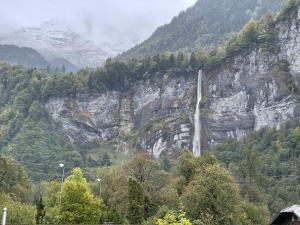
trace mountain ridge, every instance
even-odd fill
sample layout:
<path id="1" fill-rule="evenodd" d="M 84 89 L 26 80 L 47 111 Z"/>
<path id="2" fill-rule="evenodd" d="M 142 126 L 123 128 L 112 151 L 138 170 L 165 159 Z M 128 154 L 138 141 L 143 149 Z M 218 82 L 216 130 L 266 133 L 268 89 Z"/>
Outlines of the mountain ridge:
<path id="1" fill-rule="evenodd" d="M 25 28 L 6 34 L 0 36 L 0 44 L 10 44 L 19 46 L 30 47 L 38 51 L 49 61 L 55 58 L 62 58 L 66 59 L 76 66 L 80 68 L 101 66 L 107 58 L 112 57 L 121 52 L 117 52 L 109 46 L 100 47 L 93 42 L 87 39 L 77 32 L 61 21 L 53 18 L 53 20 L 47 21 L 38 26 Z"/>
<path id="2" fill-rule="evenodd" d="M 24 47 L 20 47 L 13 45 L 0 45 L 0 60 L 6 61 L 9 63 L 18 65 L 22 65 L 26 67 L 34 67 L 42 69 L 45 69 L 49 64 L 47 60 L 39 53 L 33 49 L 32 48 Z"/>
<path id="3" fill-rule="evenodd" d="M 239 31 L 251 19 L 256 19 L 268 12 L 274 12 L 278 9 L 282 2 L 282 0 L 256 0 L 258 1 L 246 0 L 237 2 L 233 0 L 217 0 L 213 1 L 207 0 L 199 0 L 194 6 L 180 13 L 178 16 L 174 17 L 170 23 L 160 27 L 146 40 L 140 44 L 121 54 L 116 58 L 121 60 L 126 59 L 140 57 L 142 58 L 166 52 L 170 52 L 185 51 L 190 52 L 215 46 L 221 44 L 233 34 Z"/>
<path id="4" fill-rule="evenodd" d="M 67 60 L 62 58 L 55 58 L 50 61 L 47 61 L 39 52 L 32 48 L 26 47 L 21 47 L 14 45 L 0 45 L 0 60 L 1 60 L 13 65 L 20 65 L 29 68 L 36 68 L 44 70 L 63 70 L 64 67 L 65 72 L 73 72 L 78 70 L 78 68 L 72 64 Z"/>

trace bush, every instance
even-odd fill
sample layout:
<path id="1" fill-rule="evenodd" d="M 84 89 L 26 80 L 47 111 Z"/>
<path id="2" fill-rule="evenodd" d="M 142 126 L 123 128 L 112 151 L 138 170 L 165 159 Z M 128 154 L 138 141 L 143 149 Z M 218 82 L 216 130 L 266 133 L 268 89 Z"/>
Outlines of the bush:
<path id="1" fill-rule="evenodd" d="M 35 224 L 35 208 L 30 205 L 17 201 L 13 200 L 11 197 L 6 194 L 2 193 L 0 193 L 0 200 L 1 198 L 0 205 L 0 209 L 7 208 L 7 224 Z"/>

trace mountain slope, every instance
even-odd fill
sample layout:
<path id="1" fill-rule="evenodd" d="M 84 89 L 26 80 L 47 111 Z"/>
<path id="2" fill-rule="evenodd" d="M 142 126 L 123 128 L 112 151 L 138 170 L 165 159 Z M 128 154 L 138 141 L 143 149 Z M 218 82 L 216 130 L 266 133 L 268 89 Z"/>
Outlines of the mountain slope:
<path id="1" fill-rule="evenodd" d="M 40 53 L 35 50 L 31 48 L 25 47 L 20 47 L 13 45 L 0 45 L 0 61 L 4 61 L 10 64 L 15 65 L 19 65 L 23 66 L 27 68 L 35 68 L 47 70 L 49 69 L 53 71 L 58 71 L 71 72 L 78 71 L 78 67 L 77 67 L 72 64 L 67 60 L 63 58 L 55 58 L 48 62 Z"/>
<path id="2" fill-rule="evenodd" d="M 33 67 L 45 69 L 49 64 L 45 58 L 39 53 L 33 49 L 24 47 L 21 48 L 17 46 L 11 45 L 0 45 L 0 60 L 6 61 L 7 62 L 11 64 L 15 64 L 22 65 L 26 67 L 33 68 Z"/>
<path id="3" fill-rule="evenodd" d="M 300 187 L 298 180 L 300 176 L 300 151 L 299 147 L 300 139 L 300 127 L 299 122 L 294 124 L 290 123 L 278 130 L 265 128 L 246 137 L 239 141 L 230 140 L 217 147 L 214 152 L 217 156 L 235 176 L 239 182 L 242 191 L 242 195 L 247 197 L 250 201 L 258 203 L 265 201 L 268 205 L 272 216 L 276 216 L 279 210 L 300 201 L 299 189 Z"/>
<path id="4" fill-rule="evenodd" d="M 62 69 L 66 71 L 64 72 L 71 72 L 78 71 L 78 67 L 77 67 L 69 62 L 69 61 L 63 58 L 55 58 L 51 60 L 50 59 L 51 69 Z"/>
<path id="5" fill-rule="evenodd" d="M 156 30 L 151 37 L 139 45 L 120 55 L 120 59 L 132 58 L 150 56 L 170 51 L 172 52 L 180 50 L 194 51 L 198 49 L 206 48 L 220 44 L 227 38 L 234 33 L 239 31 L 250 19 L 258 18 L 262 15 L 269 11 L 273 12 L 277 10 L 281 4 L 282 0 L 206 0 L 199 0 L 195 5 L 179 15 L 172 20 L 171 23 L 161 27 Z"/>
<path id="6" fill-rule="evenodd" d="M 69 61 L 76 66 L 80 68 L 87 67 L 96 67 L 102 65 L 105 60 L 109 57 L 111 57 L 119 53 L 114 49 L 112 49 L 107 46 L 104 48 L 98 46 L 90 40 L 88 40 L 65 24 L 58 20 L 53 19 L 40 25 L 40 26 L 28 28 L 24 28 L 8 34 L 2 35 L 0 38 L 0 44 L 11 44 L 33 48 L 40 52 L 47 60 L 51 60 L 55 58 L 63 58 Z"/>

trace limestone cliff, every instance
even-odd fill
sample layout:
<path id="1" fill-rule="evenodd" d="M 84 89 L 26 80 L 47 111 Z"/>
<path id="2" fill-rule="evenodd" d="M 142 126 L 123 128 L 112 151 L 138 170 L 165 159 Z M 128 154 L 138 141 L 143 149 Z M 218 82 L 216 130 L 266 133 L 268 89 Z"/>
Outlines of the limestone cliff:
<path id="1" fill-rule="evenodd" d="M 125 91 L 89 92 L 81 92 L 69 97 L 59 98 L 52 98 L 47 101 L 46 106 L 53 120 L 60 124 L 62 130 L 69 137 L 72 142 L 80 144 L 90 142 L 113 142 L 119 149 L 128 150 L 132 148 L 145 150 L 157 157 L 163 154 L 175 155 L 185 147 L 191 149 L 194 130 L 194 114 L 196 102 L 197 78 L 197 71 L 193 71 L 188 75 L 171 76 L 167 74 L 162 77 L 158 77 L 136 82 L 130 89 Z M 208 149 L 228 138 L 240 138 L 253 131 L 265 126 L 278 128 L 282 123 L 298 117 L 299 113 L 297 87 L 300 81 L 300 9 L 298 15 L 280 22 L 276 26 L 276 46 L 278 51 L 271 53 L 263 52 L 259 47 L 255 47 L 232 57 L 219 67 L 203 71 L 203 97 L 200 105 L 202 132 L 202 147 Z M 291 77 L 279 77 L 275 71 L 283 64 L 289 66 Z"/>
<path id="2" fill-rule="evenodd" d="M 172 149 L 178 151 L 184 146 L 191 147 L 190 139 L 192 132 L 192 123 L 189 117 L 193 108 L 191 101 L 194 93 L 194 81 L 192 78 L 188 80 L 183 77 L 172 79 L 166 75 L 163 79 L 159 78 L 151 80 L 142 81 L 135 84 L 133 88 L 126 93 L 122 92 L 90 93 L 90 92 L 79 93 L 75 96 L 62 98 L 52 98 L 45 104 L 53 120 L 59 123 L 65 134 L 69 137 L 71 141 L 79 144 L 94 141 L 102 142 L 114 140 L 118 144 L 121 142 L 126 141 L 138 148 L 144 149 L 150 152 L 157 157 L 168 147 L 172 146 Z"/>
<path id="3" fill-rule="evenodd" d="M 246 53 L 234 57 L 231 62 L 224 65 L 219 69 L 209 72 L 206 77 L 206 92 L 207 100 L 204 106 L 207 112 L 204 118 L 206 129 L 207 143 L 207 147 L 221 142 L 227 138 L 241 138 L 251 131 L 260 129 L 264 126 L 279 128 L 282 123 L 298 117 L 297 95 L 296 91 L 288 87 L 283 77 L 277 77 L 275 69 L 279 64 L 284 63 L 289 65 L 291 77 L 290 80 L 296 88 L 299 82 L 300 74 L 300 29 L 299 31 L 300 9 L 297 18 L 282 22 L 276 25 L 277 34 L 276 41 L 279 52 L 266 54 L 260 49 L 256 48 Z"/>

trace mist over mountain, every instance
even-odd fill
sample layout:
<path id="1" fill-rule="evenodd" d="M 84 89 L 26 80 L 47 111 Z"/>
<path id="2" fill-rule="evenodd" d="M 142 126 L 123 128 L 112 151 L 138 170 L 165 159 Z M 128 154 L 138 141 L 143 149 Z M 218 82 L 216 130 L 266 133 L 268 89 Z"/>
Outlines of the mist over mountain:
<path id="1" fill-rule="evenodd" d="M 80 69 L 74 65 L 67 60 L 63 58 L 54 58 L 49 61 L 39 53 L 39 52 L 32 48 L 24 47 L 19 47 L 15 45 L 0 45 L 0 61 L 8 63 L 12 65 L 20 65 L 27 68 L 37 68 L 46 71 L 50 72 L 51 71 L 74 72 Z"/>
<path id="2" fill-rule="evenodd" d="M 20 47 L 28 47 L 36 49 L 48 60 L 55 58 L 65 58 L 73 64 L 80 68 L 87 67 L 96 67 L 102 65 L 107 58 L 113 57 L 133 47 L 144 40 L 159 26 L 171 20 L 172 17 L 182 10 L 193 4 L 197 0 L 166 0 L 162 2 L 160 0 L 148 1 L 133 0 L 126 2 L 121 0 L 105 1 L 100 2 L 95 0 L 80 1 L 76 0 L 72 1 L 68 0 L 60 1 L 56 0 L 50 1 L 34 1 L 4 0 L 0 12 L 0 44 L 9 44 L 16 45 Z"/>
<path id="3" fill-rule="evenodd" d="M 54 19 L 43 23 L 40 26 L 25 28 L 0 36 L 0 43 L 5 44 L 11 44 L 19 46 L 33 48 L 39 51 L 47 60 L 51 60 L 55 58 L 65 58 L 78 67 L 96 67 L 101 65 L 108 57 L 112 57 L 122 50 L 113 49 L 108 45 L 98 46 L 93 42 L 85 38 L 81 34 L 76 32 L 62 21 Z"/>
<path id="4" fill-rule="evenodd" d="M 31 68 L 33 67 L 45 69 L 49 64 L 45 58 L 39 53 L 38 52 L 31 48 L 24 47 L 20 48 L 18 46 L 10 45 L 0 45 L 0 61 L 5 61 L 11 64 L 20 65 Z"/>
<path id="5" fill-rule="evenodd" d="M 63 70 L 63 72 L 72 72 L 77 71 L 80 69 L 74 65 L 67 60 L 63 58 L 53 58 L 53 59 L 49 61 L 50 67 L 50 69 L 57 70 Z"/>

